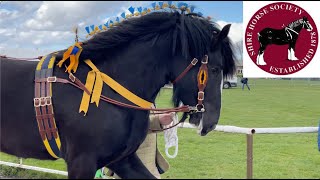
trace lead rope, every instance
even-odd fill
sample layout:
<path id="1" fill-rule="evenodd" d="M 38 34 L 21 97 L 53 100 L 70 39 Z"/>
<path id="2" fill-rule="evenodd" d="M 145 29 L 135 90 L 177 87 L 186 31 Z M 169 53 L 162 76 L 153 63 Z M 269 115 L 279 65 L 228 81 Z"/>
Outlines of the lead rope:
<path id="1" fill-rule="evenodd" d="M 175 158 L 177 156 L 178 152 L 178 141 L 177 130 L 178 126 L 171 127 L 173 126 L 173 125 L 178 123 L 179 122 L 178 118 L 178 114 L 176 112 L 173 118 L 173 121 L 168 125 L 164 126 L 165 128 L 172 127 L 172 128 L 164 130 L 165 149 L 165 154 L 166 152 L 167 157 L 171 158 Z M 171 147 L 175 147 L 175 150 L 173 155 L 171 155 L 169 154 L 169 150 Z"/>

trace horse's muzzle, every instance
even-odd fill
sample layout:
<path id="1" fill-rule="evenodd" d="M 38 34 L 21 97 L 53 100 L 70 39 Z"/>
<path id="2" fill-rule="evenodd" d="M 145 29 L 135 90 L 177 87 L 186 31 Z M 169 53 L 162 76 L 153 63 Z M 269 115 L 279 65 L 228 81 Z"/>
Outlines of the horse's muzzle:
<path id="1" fill-rule="evenodd" d="M 203 127 L 200 132 L 198 132 L 201 136 L 205 136 L 210 132 L 215 129 L 217 124 L 215 124 L 211 125 L 211 126 L 207 128 Z"/>

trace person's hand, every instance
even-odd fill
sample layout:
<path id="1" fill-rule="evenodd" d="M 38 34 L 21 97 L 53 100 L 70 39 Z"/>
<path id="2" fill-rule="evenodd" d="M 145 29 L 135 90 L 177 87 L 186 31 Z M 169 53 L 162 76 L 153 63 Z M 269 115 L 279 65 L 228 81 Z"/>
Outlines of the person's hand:
<path id="1" fill-rule="evenodd" d="M 175 113 L 173 112 L 165 114 L 159 114 L 159 121 L 161 125 L 168 125 L 172 122 L 175 115 Z"/>

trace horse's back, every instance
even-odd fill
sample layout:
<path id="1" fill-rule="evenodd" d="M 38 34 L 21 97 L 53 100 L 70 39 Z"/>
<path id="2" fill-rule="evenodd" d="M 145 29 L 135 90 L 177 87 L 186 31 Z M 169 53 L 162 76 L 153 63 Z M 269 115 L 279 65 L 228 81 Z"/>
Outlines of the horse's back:
<path id="1" fill-rule="evenodd" d="M 0 62 L 1 64 L 1 138 L 1 144 L 0 151 L 20 157 L 31 157 L 43 159 L 51 158 L 43 147 L 36 122 L 35 117 L 33 104 L 34 92 L 34 71 L 38 62 L 39 61 L 28 61 L 12 60 L 5 58 L 1 58 Z M 39 141 L 35 141 L 35 139 L 39 139 Z M 43 152 L 45 153 L 38 153 Z"/>
<path id="2" fill-rule="evenodd" d="M 260 36 L 262 34 L 277 34 L 284 33 L 284 29 L 279 29 L 269 28 L 265 28 L 263 29 L 259 32 Z"/>

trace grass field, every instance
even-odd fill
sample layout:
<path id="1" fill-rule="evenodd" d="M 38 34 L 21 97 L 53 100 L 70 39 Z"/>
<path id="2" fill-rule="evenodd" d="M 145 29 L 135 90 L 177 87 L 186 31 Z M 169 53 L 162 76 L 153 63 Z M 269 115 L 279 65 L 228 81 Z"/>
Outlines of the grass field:
<path id="1" fill-rule="evenodd" d="M 240 87 L 223 90 L 221 117 L 219 123 L 221 125 L 231 125 L 243 127 L 277 127 L 308 126 L 318 126 L 320 118 L 320 81 L 292 80 L 249 79 L 250 91 L 245 88 L 243 92 Z M 179 144 L 179 149 L 178 156 L 173 159 L 167 158 L 172 168 L 164 174 L 162 174 L 162 178 L 193 178 L 197 179 L 202 178 L 246 178 L 246 136 L 243 134 L 234 134 L 219 132 L 211 132 L 206 137 L 201 137 L 197 134 L 195 129 L 186 129 L 178 128 Z M 254 135 L 253 166 L 253 178 L 301 178 L 305 179 L 312 178 L 320 178 L 319 170 L 320 168 L 320 153 L 317 148 L 317 133 L 299 133 L 295 134 L 260 134 Z M 22 170 L 0 166 L 4 175 L 22 176 L 26 178 L 67 178 L 65 177 L 42 173 L 38 173 Z M 47 161 L 38 161 L 31 159 L 26 159 L 23 164 L 33 165 L 60 170 L 66 170 L 64 163 L 61 159 L 55 162 Z M 169 89 L 164 89 L 160 92 L 157 102 L 158 107 L 166 107 L 170 106 L 171 92 Z M 1 154 L 0 160 L 18 162 L 18 158 L 3 154 Z M 164 142 L 163 135 L 159 134 L 158 138 L 160 151 L 164 153 Z"/>

